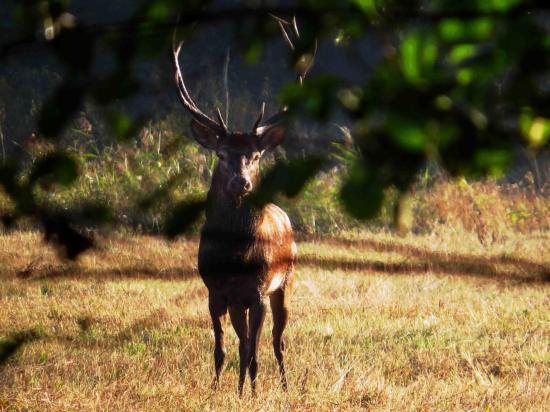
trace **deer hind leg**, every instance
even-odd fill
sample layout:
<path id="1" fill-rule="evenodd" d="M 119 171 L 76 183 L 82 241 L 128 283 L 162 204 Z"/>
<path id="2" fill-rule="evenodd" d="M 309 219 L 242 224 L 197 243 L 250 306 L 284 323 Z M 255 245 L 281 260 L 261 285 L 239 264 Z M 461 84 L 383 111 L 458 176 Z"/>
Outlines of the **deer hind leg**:
<path id="1" fill-rule="evenodd" d="M 287 382 L 283 353 L 285 348 L 283 339 L 282 338 L 283 333 L 288 321 L 288 305 L 285 296 L 285 292 L 283 289 L 279 289 L 270 295 L 270 303 L 273 319 L 273 328 L 272 332 L 274 353 L 279 367 L 279 371 L 282 385 L 284 390 L 287 390 L 288 383 Z"/>
<path id="2" fill-rule="evenodd" d="M 250 329 L 249 342 L 249 360 L 248 364 L 251 381 L 252 394 L 254 395 L 256 387 L 257 367 L 258 367 L 257 358 L 258 347 L 262 328 L 266 312 L 266 304 L 263 299 L 262 299 L 252 305 L 249 310 L 249 325 Z"/>
<path id="3" fill-rule="evenodd" d="M 242 305 L 229 306 L 229 313 L 231 321 L 239 340 L 239 357 L 240 365 L 238 389 L 239 396 L 242 396 L 242 393 L 248 365 L 249 351 L 249 344 L 248 323 L 246 315 L 246 308 Z"/>
<path id="4" fill-rule="evenodd" d="M 225 352 L 224 337 L 223 324 L 225 320 L 225 316 L 227 311 L 227 305 L 224 298 L 211 293 L 209 296 L 209 309 L 213 325 L 215 341 L 214 353 L 215 369 L 215 380 L 213 386 L 214 390 L 218 388 L 220 383 L 220 377 L 225 357 L 226 351 Z"/>

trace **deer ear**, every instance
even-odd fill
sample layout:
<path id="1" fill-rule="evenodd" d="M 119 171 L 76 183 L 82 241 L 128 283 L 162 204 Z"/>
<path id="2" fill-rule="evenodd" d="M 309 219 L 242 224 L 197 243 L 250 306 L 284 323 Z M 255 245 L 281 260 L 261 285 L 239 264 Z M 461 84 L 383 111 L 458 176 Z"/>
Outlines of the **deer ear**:
<path id="1" fill-rule="evenodd" d="M 191 122 L 191 128 L 193 136 L 198 143 L 204 147 L 213 150 L 217 148 L 218 139 L 216 133 L 216 132 L 193 119 Z"/>
<path id="2" fill-rule="evenodd" d="M 282 143 L 284 139 L 285 135 L 285 128 L 276 126 L 270 128 L 264 132 L 259 136 L 259 146 L 261 151 L 267 150 L 267 151 L 271 150 Z"/>

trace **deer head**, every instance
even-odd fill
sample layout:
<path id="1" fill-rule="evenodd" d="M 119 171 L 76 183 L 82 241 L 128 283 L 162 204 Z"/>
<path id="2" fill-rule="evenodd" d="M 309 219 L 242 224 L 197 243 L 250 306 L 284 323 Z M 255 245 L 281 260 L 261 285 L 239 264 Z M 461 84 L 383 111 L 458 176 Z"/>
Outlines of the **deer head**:
<path id="1" fill-rule="evenodd" d="M 198 143 L 208 149 L 215 151 L 219 159 L 216 171 L 222 181 L 221 188 L 227 197 L 234 199 L 240 204 L 240 200 L 254 190 L 259 176 L 259 163 L 263 154 L 273 149 L 283 142 L 285 131 L 284 121 L 286 117 L 286 107 L 264 121 L 265 101 L 262 105 L 260 112 L 250 132 L 230 132 L 224 120 L 218 107 L 215 120 L 202 112 L 191 98 L 184 81 L 179 62 L 179 56 L 183 41 L 178 46 L 173 48 L 173 58 L 175 69 L 175 77 L 180 99 L 184 107 L 192 115 L 191 128 L 193 136 Z M 291 35 L 299 37 L 296 21 L 288 22 L 273 15 L 279 25 L 285 40 L 293 50 L 294 46 L 290 39 Z M 313 62 L 315 51 L 306 66 L 301 68 L 298 78 L 300 84 Z"/>

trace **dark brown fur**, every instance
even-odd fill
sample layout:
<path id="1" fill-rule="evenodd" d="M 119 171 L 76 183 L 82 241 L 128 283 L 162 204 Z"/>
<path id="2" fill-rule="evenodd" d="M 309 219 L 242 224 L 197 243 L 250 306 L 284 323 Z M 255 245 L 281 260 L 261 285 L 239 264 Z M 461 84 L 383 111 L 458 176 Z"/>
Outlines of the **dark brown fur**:
<path id="1" fill-rule="evenodd" d="M 288 319 L 288 290 L 291 283 L 296 250 L 291 225 L 286 213 L 271 203 L 260 209 L 253 208 L 229 190 L 231 179 L 237 176 L 251 182 L 253 188 L 257 182 L 259 161 L 252 161 L 262 150 L 259 138 L 252 135 L 238 134 L 228 136 L 218 142 L 217 153 L 224 153 L 215 170 L 208 196 L 208 206 L 205 223 L 201 232 L 199 251 L 199 271 L 209 291 L 209 306 L 215 334 L 215 348 L 214 352 L 216 376 L 215 385 L 218 386 L 225 355 L 223 323 L 227 310 L 240 342 L 239 347 L 240 360 L 239 393 L 241 393 L 248 368 L 254 393 L 257 374 L 257 352 L 260 334 L 266 311 L 266 302 L 269 297 L 273 318 L 273 345 L 280 372 L 283 388 L 287 386 L 283 356 L 284 345 L 282 335 Z"/>
<path id="2" fill-rule="evenodd" d="M 225 355 L 223 323 L 228 310 L 233 325 L 239 339 L 240 371 L 238 388 L 241 395 L 247 368 L 250 375 L 253 394 L 255 390 L 257 371 L 257 352 L 262 325 L 265 317 L 267 299 L 269 298 L 273 317 L 273 346 L 280 372 L 282 384 L 286 390 L 287 384 L 283 356 L 284 345 L 282 335 L 288 320 L 288 294 L 292 279 L 296 250 L 291 225 L 287 215 L 275 205 L 269 204 L 258 210 L 247 205 L 246 196 L 254 190 L 259 176 L 259 161 L 264 152 L 271 150 L 283 141 L 284 125 L 288 118 L 285 108 L 264 120 L 265 107 L 264 103 L 250 133 L 231 133 L 218 107 L 216 121 L 201 111 L 191 97 L 184 81 L 179 62 L 182 41 L 176 47 L 175 40 L 172 51 L 178 95 L 184 107 L 192 117 L 191 128 L 196 141 L 206 148 L 216 151 L 219 158 L 209 191 L 206 221 L 202 229 L 199 250 L 199 271 L 209 291 L 209 308 L 212 319 L 215 337 L 214 357 L 216 374 L 214 386 L 218 386 Z M 296 19 L 289 21 L 273 16 L 280 28 L 286 42 L 294 50 L 291 37 L 299 38 Z M 298 79 L 301 84 L 313 63 L 317 45 L 315 41 L 315 49 L 306 65 L 300 65 Z"/>

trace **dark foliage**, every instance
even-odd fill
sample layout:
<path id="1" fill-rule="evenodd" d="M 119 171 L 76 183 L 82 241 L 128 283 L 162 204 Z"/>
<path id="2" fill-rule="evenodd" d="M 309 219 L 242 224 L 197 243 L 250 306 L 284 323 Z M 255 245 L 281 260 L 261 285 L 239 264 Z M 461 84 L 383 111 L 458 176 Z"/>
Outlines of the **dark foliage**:
<path id="1" fill-rule="evenodd" d="M 313 45 L 319 41 L 322 59 L 324 49 L 345 49 L 353 58 L 349 64 L 370 75 L 360 78 L 315 72 L 303 85 L 286 85 L 280 93 L 280 101 L 294 117 L 307 117 L 320 122 L 337 120 L 353 125 L 349 145 L 355 148 L 340 195 L 344 206 L 354 216 L 365 219 L 375 216 L 383 203 L 385 190 L 392 186 L 405 195 L 420 169 L 430 162 L 437 162 L 453 175 L 477 176 L 502 174 L 510 162 L 514 149 L 523 145 L 534 151 L 546 147 L 550 133 L 549 94 L 549 13 L 539 0 L 460 1 L 417 1 L 405 2 L 374 0 L 280 2 L 271 6 L 252 6 L 229 1 L 206 3 L 163 0 L 109 4 L 56 0 L 9 3 L 0 16 L 6 33 L 0 45 L 0 56 L 9 60 L 31 48 L 42 52 L 61 69 L 55 91 L 40 104 L 37 134 L 51 140 L 57 150 L 35 162 L 29 174 L 22 156 L 8 156 L 0 168 L 0 184 L 15 206 L 2 212 L 2 222 L 10 227 L 20 218 L 33 218 L 42 224 L 47 240 L 59 245 L 64 255 L 72 259 L 94 244 L 81 228 L 106 223 L 114 213 L 106 206 L 84 210 L 59 211 L 37 201 L 34 188 L 37 184 L 45 191 L 72 184 L 78 176 L 78 166 L 64 151 L 62 133 L 88 100 L 101 109 L 114 135 L 123 142 L 135 137 L 140 126 L 156 107 L 138 113 L 125 110 L 122 102 L 133 98 L 149 84 L 139 73 L 140 64 L 153 58 L 168 60 L 176 18 L 180 36 L 189 37 L 194 27 L 225 23 L 247 62 L 261 62 L 268 41 L 279 37 L 277 24 L 270 14 L 288 18 L 296 15 L 300 23 L 300 35 L 288 56 L 292 66 L 308 71 Z M 327 163 L 325 159 L 308 155 L 275 165 L 252 200 L 262 205 L 280 195 L 292 198 Z M 166 220 L 164 232 L 170 239 L 187 230 L 206 207 L 201 199 L 181 203 Z M 376 57 L 365 60 L 363 47 L 365 38 L 377 45 Z M 10 105 L 10 97 L 2 92 L 0 114 Z M 144 193 L 142 208 L 152 203 L 149 195 Z M 151 188 L 151 196 L 163 189 Z M 1 90 L 12 91 L 0 83 Z"/>

